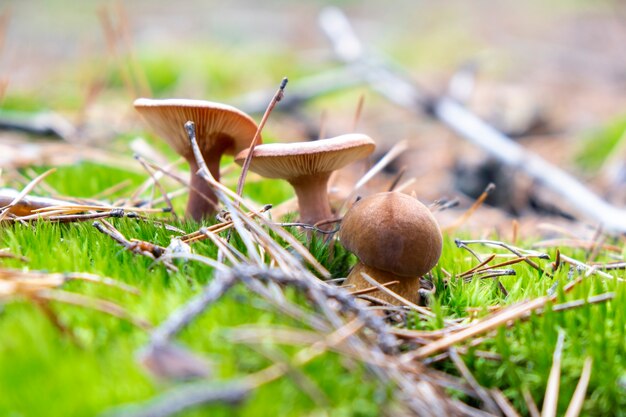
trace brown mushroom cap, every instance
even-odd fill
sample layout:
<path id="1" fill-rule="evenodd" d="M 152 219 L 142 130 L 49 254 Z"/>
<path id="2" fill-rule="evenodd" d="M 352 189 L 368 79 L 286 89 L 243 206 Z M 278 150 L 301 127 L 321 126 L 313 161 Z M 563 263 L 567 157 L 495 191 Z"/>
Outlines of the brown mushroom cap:
<path id="1" fill-rule="evenodd" d="M 263 144 L 255 147 L 251 162 L 250 169 L 264 177 L 284 179 L 289 181 L 303 177 L 312 176 L 337 170 L 357 160 L 364 158 L 373 152 L 375 148 L 375 142 L 367 136 L 362 134 L 347 134 L 332 138 L 308 142 Z M 244 150 L 234 157 L 237 163 L 242 164 L 248 154 L 248 150 Z"/>
<path id="2" fill-rule="evenodd" d="M 437 222 L 427 207 L 411 196 L 396 192 L 386 192 L 373 195 L 356 202 L 343 218 L 340 231 L 341 243 L 357 256 L 363 264 L 401 276 L 414 277 L 424 275 L 436 265 L 442 252 L 442 235 Z"/>
<path id="3" fill-rule="evenodd" d="M 217 146 L 227 154 L 234 154 L 249 146 L 257 130 L 257 125 L 251 117 L 232 106 L 208 101 L 183 99 L 151 99 L 141 98 L 134 101 L 135 107 L 155 132 L 169 143 L 177 153 L 188 159 L 193 157 L 189 139 L 183 127 L 187 121 L 193 121 L 195 125 L 198 145 L 203 153 Z M 225 139 L 225 143 L 217 143 Z"/>

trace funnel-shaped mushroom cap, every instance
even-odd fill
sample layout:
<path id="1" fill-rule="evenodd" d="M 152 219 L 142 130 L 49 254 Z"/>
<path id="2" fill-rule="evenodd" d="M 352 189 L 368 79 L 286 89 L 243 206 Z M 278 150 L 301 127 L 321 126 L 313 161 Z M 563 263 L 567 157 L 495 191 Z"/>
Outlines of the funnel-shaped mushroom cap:
<path id="1" fill-rule="evenodd" d="M 134 105 L 153 130 L 170 144 L 178 154 L 189 159 L 193 155 L 188 137 L 183 126 L 188 120 L 195 123 L 198 145 L 203 153 L 216 146 L 227 153 L 234 154 L 249 146 L 257 130 L 257 126 L 254 120 L 243 112 L 229 105 L 201 100 L 177 99 L 164 99 L 158 100 L 141 98 L 134 101 Z"/>
<path id="2" fill-rule="evenodd" d="M 375 148 L 375 142 L 367 136 L 362 134 L 347 134 L 333 138 L 309 142 L 264 144 L 255 147 L 251 162 L 250 169 L 264 177 L 291 180 L 331 172 L 341 168 L 357 160 L 364 158 L 373 152 Z M 235 159 L 237 163 L 242 164 L 248 154 L 248 150 L 244 150 L 237 155 Z"/>
<path id="3" fill-rule="evenodd" d="M 363 264 L 375 268 L 401 276 L 422 276 L 433 268 L 438 261 L 442 250 L 442 235 L 437 222 L 427 207 L 411 196 L 396 192 L 384 192 L 367 197 L 357 202 L 345 215 L 341 225 L 340 234 L 342 244 L 357 256 Z"/>

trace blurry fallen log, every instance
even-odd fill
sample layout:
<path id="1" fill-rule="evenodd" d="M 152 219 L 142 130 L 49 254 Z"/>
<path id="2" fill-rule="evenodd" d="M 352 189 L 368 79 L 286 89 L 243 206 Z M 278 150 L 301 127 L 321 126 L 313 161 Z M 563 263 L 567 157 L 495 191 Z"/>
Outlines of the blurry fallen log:
<path id="1" fill-rule="evenodd" d="M 19 196 L 20 192 L 14 189 L 6 188 L 0 188 L 0 209 L 9 208 L 9 213 L 19 216 L 25 216 L 33 214 L 34 211 L 39 209 L 60 206 L 66 207 L 74 204 L 66 201 L 43 197 L 33 196 L 23 196 L 15 205 L 10 206 L 13 201 Z"/>
<path id="2" fill-rule="evenodd" d="M 295 111 L 302 104 L 314 98 L 341 90 L 365 84 L 368 81 L 363 77 L 355 77 L 354 72 L 350 68 L 342 67 L 342 68 L 330 70 L 301 80 L 290 83 L 289 93 L 282 98 L 280 104 L 275 110 L 286 112 Z M 237 107 L 250 114 L 261 113 L 265 112 L 267 105 L 267 98 L 274 95 L 276 89 L 253 92 L 245 95 L 235 100 Z"/>
<path id="3" fill-rule="evenodd" d="M 334 7 L 324 8 L 319 17 L 320 25 L 332 43 L 336 56 L 350 67 L 359 79 L 365 76 L 372 88 L 392 102 L 421 114 L 425 114 L 438 120 L 462 137 L 480 147 L 497 159 L 512 168 L 522 171 L 561 197 L 569 208 L 600 224 L 606 231 L 626 233 L 626 210 L 615 207 L 603 200 L 575 178 L 529 151 L 479 118 L 457 102 L 445 96 L 435 97 L 424 93 L 403 71 L 393 64 L 367 54 L 353 30 L 349 21 L 342 11 Z"/>
<path id="4" fill-rule="evenodd" d="M 51 112 L 29 113 L 6 111 L 0 111 L 0 130 L 7 130 L 23 132 L 34 135 L 47 136 L 55 136 L 65 140 L 70 140 L 76 136 L 76 128 L 66 119 L 58 114 Z"/>

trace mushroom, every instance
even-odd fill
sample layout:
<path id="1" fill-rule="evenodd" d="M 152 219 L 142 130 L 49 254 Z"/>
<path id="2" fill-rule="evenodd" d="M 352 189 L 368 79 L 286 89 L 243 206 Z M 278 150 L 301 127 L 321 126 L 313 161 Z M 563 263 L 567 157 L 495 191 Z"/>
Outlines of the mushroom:
<path id="1" fill-rule="evenodd" d="M 264 144 L 255 147 L 249 168 L 264 177 L 287 180 L 293 187 L 297 196 L 301 222 L 313 224 L 332 218 L 332 214 L 327 192 L 328 182 L 331 173 L 355 161 L 366 157 L 375 150 L 375 142 L 367 136 L 362 134 L 347 134 L 333 138 L 307 142 L 282 143 Z M 243 164 L 250 150 L 244 150 L 235 157 L 236 163 Z"/>
<path id="2" fill-rule="evenodd" d="M 420 278 L 434 267 L 438 261 L 442 251 L 442 234 L 437 222 L 427 207 L 411 196 L 396 192 L 385 192 L 376 194 L 357 201 L 348 211 L 343 219 L 340 230 L 340 238 L 344 247 L 354 253 L 360 260 L 347 277 L 346 284 L 355 286 L 357 291 L 372 286 L 360 274 L 365 273 L 382 285 L 395 280 L 400 282 L 389 289 L 415 304 L 419 301 Z M 399 304 L 398 300 L 378 290 L 374 296 L 392 304 Z"/>
<path id="3" fill-rule="evenodd" d="M 191 171 L 190 192 L 186 215 L 197 221 L 210 216 L 216 211 L 217 199 L 213 191 L 203 179 L 196 174 L 198 167 L 184 125 L 188 121 L 194 121 L 196 128 L 197 142 L 210 172 L 216 180 L 220 180 L 219 164 L 223 154 L 234 154 L 249 146 L 257 131 L 257 125 L 253 119 L 243 112 L 229 105 L 201 100 L 177 99 L 164 99 L 158 100 L 141 98 L 134 101 L 135 107 L 154 131 L 165 140 L 179 154 L 189 162 Z"/>

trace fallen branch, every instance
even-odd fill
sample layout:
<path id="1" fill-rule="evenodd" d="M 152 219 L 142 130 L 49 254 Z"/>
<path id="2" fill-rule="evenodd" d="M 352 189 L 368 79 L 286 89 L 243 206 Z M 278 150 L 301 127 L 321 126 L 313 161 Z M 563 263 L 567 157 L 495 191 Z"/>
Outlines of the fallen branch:
<path id="1" fill-rule="evenodd" d="M 337 58 L 350 66 L 358 77 L 365 76 L 372 88 L 392 102 L 420 114 L 424 114 L 436 119 L 467 140 L 479 146 L 501 162 L 530 176 L 559 196 L 573 209 L 595 222 L 600 223 L 605 230 L 618 233 L 626 233 L 626 210 L 615 207 L 603 200 L 572 176 L 526 149 L 478 117 L 456 101 L 446 96 L 436 97 L 424 93 L 408 76 L 397 69 L 398 66 L 372 57 L 367 54 L 344 13 L 336 7 L 328 7 L 323 10 L 319 18 L 320 25 L 332 43 Z"/>

